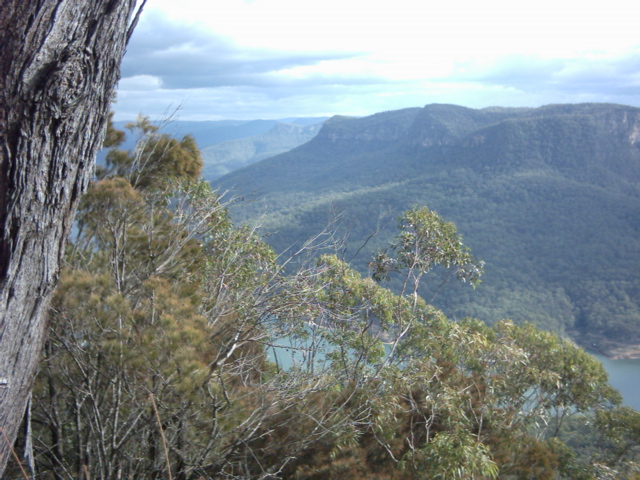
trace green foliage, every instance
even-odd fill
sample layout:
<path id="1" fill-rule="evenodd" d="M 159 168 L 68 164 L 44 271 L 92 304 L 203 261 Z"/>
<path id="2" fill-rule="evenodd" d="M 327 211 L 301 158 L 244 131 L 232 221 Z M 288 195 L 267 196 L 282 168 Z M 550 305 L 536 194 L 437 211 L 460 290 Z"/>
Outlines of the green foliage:
<path id="1" fill-rule="evenodd" d="M 602 463 L 628 478 L 640 478 L 640 413 L 628 407 L 620 407 L 616 409 L 598 411 L 595 423 L 596 427 L 601 433 L 604 443 L 604 447 L 600 453 Z"/>
<path id="2" fill-rule="evenodd" d="M 276 415 L 292 389 L 301 388 L 299 383 L 280 388 L 281 377 L 268 376 L 257 390 L 246 387 L 270 372 L 260 342 L 270 337 L 265 329 L 268 323 L 257 308 L 276 271 L 273 252 L 249 230 L 232 228 L 225 207 L 206 183 L 192 179 L 193 173 L 187 169 L 173 171 L 172 180 L 160 179 L 155 184 L 147 166 L 130 162 L 125 179 L 112 173 L 93 184 L 84 198 L 78 217 L 78 234 L 73 240 L 51 311 L 51 334 L 36 389 L 40 467 L 61 478 L 80 478 L 86 468 L 93 478 L 154 478 L 166 470 L 158 428 L 162 429 L 173 453 L 171 466 L 182 476 L 208 469 L 231 470 L 243 444 L 261 437 L 258 430 L 265 417 Z M 142 121 L 143 145 L 156 142 L 155 129 Z M 156 399 L 162 424 L 157 425 L 148 395 Z M 188 162 L 198 155 L 191 147 L 182 151 Z M 257 416 L 253 422 L 243 414 L 249 404 Z M 170 155 L 171 164 L 180 164 L 179 150 Z M 147 179 L 134 186 L 129 179 Z"/>
<path id="3" fill-rule="evenodd" d="M 119 146 L 124 142 L 125 138 L 125 133 L 122 131 L 115 128 L 113 124 L 113 118 L 114 112 L 110 111 L 108 118 L 107 127 L 105 137 L 103 144 L 103 148 L 111 148 Z"/>
<path id="4" fill-rule="evenodd" d="M 638 227 L 640 156 L 630 119 L 638 119 L 638 109 L 617 105 L 553 105 L 537 109 L 467 109 L 450 105 L 429 105 L 422 109 L 408 109 L 360 118 L 339 117 L 328 121 L 315 139 L 291 152 L 264 161 L 219 180 L 215 185 L 245 197 L 259 192 L 258 200 L 233 212 L 237 220 L 259 218 L 270 243 L 278 253 L 302 242 L 332 222 L 336 213 L 341 216 L 339 235 L 345 237 L 345 255 L 360 254 L 350 263 L 364 274 L 370 254 L 385 248 L 397 232 L 392 220 L 415 205 L 427 205 L 455 223 L 477 256 L 487 263 L 483 282 L 474 293 L 452 285 L 439 291 L 440 279 L 423 280 L 420 294 L 429 299 L 438 291 L 435 303 L 453 318 L 475 317 L 489 323 L 506 317 L 570 336 L 582 344 L 606 353 L 614 343 L 640 343 L 640 308 L 637 273 L 632 264 L 640 254 Z M 403 285 L 396 279 L 389 286 L 399 292 Z M 373 231 L 380 234 L 360 249 Z"/>
<path id="5" fill-rule="evenodd" d="M 429 471 L 429 478 L 445 480 L 463 479 L 496 478 L 498 474 L 498 467 L 491 459 L 490 451 L 486 446 L 478 442 L 469 432 L 463 431 L 444 432 L 437 434 L 422 450 L 418 455 L 414 455 L 412 459 L 412 467 L 419 471 Z"/>
<path id="6" fill-rule="evenodd" d="M 401 217 L 399 235 L 373 269 L 379 278 L 391 272 L 406 287 L 397 293 L 360 274 L 337 255 L 319 255 L 309 244 L 279 266 L 272 250 L 248 226 L 234 227 L 220 198 L 188 169 L 174 170 L 169 180 L 152 176 L 144 163 L 126 162 L 103 173 L 90 188 L 79 211 L 78 232 L 71 244 L 50 313 L 51 331 L 34 391 L 33 425 L 39 474 L 43 478 L 166 478 L 169 471 L 177 478 L 403 479 L 576 478 L 601 469 L 630 472 L 636 467 L 638 437 L 624 426 L 639 423 L 631 410 L 613 409 L 620 401 L 599 363 L 575 345 L 529 325 L 503 321 L 489 325 L 469 318 L 455 324 L 418 294 L 422 277 L 437 267 L 448 268 L 451 276 L 474 283 L 482 273 L 454 226 L 426 207 L 414 207 Z M 606 457 L 574 462 L 574 452 L 559 437 L 568 418 L 583 421 L 594 416 L 608 446 Z M 155 128 L 141 120 L 142 146 L 157 140 Z M 188 162 L 198 156 L 189 148 L 181 152 Z"/>
<path id="7" fill-rule="evenodd" d="M 200 152 L 192 136 L 186 135 L 180 140 L 174 139 L 169 134 L 158 134 L 158 128 L 151 123 L 148 117 L 141 117 L 136 122 L 126 125 L 133 132 L 138 132 L 139 137 L 134 151 L 130 152 L 114 149 L 110 150 L 106 157 L 106 169 L 98 171 L 98 177 L 104 177 L 110 175 L 126 178 L 134 187 L 139 189 L 160 188 L 172 180 L 181 179 L 189 179 L 194 180 L 199 177 L 203 166 Z"/>
<path id="8" fill-rule="evenodd" d="M 397 259 L 390 258 L 386 253 L 380 253 L 370 267 L 374 270 L 371 277 L 378 281 L 385 279 L 389 280 L 388 271 L 397 268 L 404 268 L 408 270 L 416 285 L 420 282 L 421 277 L 437 265 L 453 270 L 453 274 L 460 280 L 474 284 L 478 283 L 482 272 L 483 262 L 476 264 L 472 256 L 463 244 L 454 224 L 445 221 L 434 212 L 424 207 L 414 206 L 411 210 L 407 211 L 400 219 L 398 228 L 400 232 L 391 246 L 392 252 L 396 255 Z"/>

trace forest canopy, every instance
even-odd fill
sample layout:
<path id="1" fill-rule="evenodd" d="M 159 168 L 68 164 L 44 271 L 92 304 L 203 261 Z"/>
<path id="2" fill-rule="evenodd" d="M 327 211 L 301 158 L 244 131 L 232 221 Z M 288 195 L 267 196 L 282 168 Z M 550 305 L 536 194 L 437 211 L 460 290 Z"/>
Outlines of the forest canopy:
<path id="1" fill-rule="evenodd" d="M 253 200 L 231 210 L 235 219 L 259 219 L 276 253 L 303 242 L 334 218 L 339 217 L 339 235 L 346 237 L 345 246 L 351 265 L 365 275 L 369 257 L 395 236 L 395 219 L 415 204 L 426 205 L 454 223 L 476 255 L 487 262 L 482 284 L 475 291 L 456 285 L 441 291 L 433 302 L 451 318 L 473 317 L 490 324 L 504 317 L 520 323 L 528 321 L 541 328 L 566 335 L 584 347 L 610 357 L 634 351 L 640 343 L 640 292 L 638 285 L 640 187 L 640 109 L 623 105 L 601 104 L 550 105 L 537 108 L 494 108 L 474 109 L 453 105 L 431 104 L 424 107 L 384 112 L 361 118 L 334 117 L 325 122 L 317 137 L 293 150 L 233 172 L 213 182 L 216 187 Z M 429 299 L 440 283 L 426 277 L 420 293 Z M 380 232 L 363 248 L 359 248 L 374 230 Z"/>
<path id="2" fill-rule="evenodd" d="M 396 239 L 370 261 L 371 276 L 364 276 L 352 268 L 320 234 L 282 262 L 250 226 L 233 226 L 227 211 L 228 204 L 199 177 L 203 162 L 192 138 L 175 139 L 160 132 L 143 117 L 129 127 L 139 140 L 131 151 L 118 150 L 124 136 L 110 130 L 108 137 L 111 149 L 82 202 L 50 314 L 50 332 L 33 395 L 31 419 L 36 478 L 75 479 L 156 478 L 333 479 L 638 478 L 638 412 L 620 407 L 620 395 L 610 386 L 601 364 L 581 349 L 554 334 L 506 320 L 489 325 L 473 319 L 453 322 L 418 294 L 421 281 L 435 269 L 445 269 L 449 278 L 474 284 L 481 280 L 482 266 L 465 246 L 454 225 L 424 206 L 415 206 L 400 217 Z M 598 450 L 573 445 L 565 432 L 578 429 L 600 443 Z M 396 294 L 384 286 L 389 275 L 401 278 L 403 289 Z"/>

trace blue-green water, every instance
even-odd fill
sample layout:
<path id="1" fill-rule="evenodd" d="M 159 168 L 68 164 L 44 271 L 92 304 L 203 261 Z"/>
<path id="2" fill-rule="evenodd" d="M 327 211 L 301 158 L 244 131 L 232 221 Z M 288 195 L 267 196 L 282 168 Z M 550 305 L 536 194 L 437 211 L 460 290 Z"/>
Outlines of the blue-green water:
<path id="1" fill-rule="evenodd" d="M 625 404 L 635 409 L 640 411 L 640 359 L 626 360 L 615 360 L 599 355 L 594 355 L 603 365 L 609 376 L 609 381 L 612 386 L 619 390 L 622 395 Z"/>
<path id="2" fill-rule="evenodd" d="M 640 411 L 640 359 L 622 360 L 615 360 L 599 355 L 593 354 L 603 365 L 609 376 L 609 383 L 620 392 L 623 398 L 624 404 Z M 302 353 L 298 351 L 285 348 L 278 348 L 277 360 L 281 368 L 287 369 L 290 368 L 294 361 L 300 362 L 302 359 Z M 324 354 L 319 354 L 316 360 L 324 361 Z M 275 360 L 275 349 L 271 354 L 272 360 Z M 282 342 L 287 346 L 287 342 Z"/>

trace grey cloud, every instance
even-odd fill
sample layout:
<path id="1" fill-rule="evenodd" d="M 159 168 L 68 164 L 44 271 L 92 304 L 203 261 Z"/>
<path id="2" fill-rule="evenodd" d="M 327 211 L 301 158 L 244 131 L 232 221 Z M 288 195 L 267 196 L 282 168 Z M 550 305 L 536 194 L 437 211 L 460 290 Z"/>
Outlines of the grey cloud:
<path id="1" fill-rule="evenodd" d="M 163 88 L 172 89 L 211 88 L 229 86 L 254 86 L 267 87 L 281 84 L 283 79 L 276 75 L 278 71 L 301 66 L 313 65 L 323 61 L 353 58 L 358 56 L 359 52 L 316 52 L 304 53 L 275 52 L 241 49 L 224 38 L 198 28 L 190 28 L 172 23 L 159 16 L 150 16 L 145 23 L 136 30 L 122 64 L 122 78 L 140 75 L 150 75 L 160 78 Z M 328 83 L 367 83 L 369 79 L 348 77 L 338 78 L 328 77 L 323 80 Z M 303 78 L 299 83 L 306 83 Z"/>
<path id="2" fill-rule="evenodd" d="M 445 78 L 410 81 L 394 81 L 363 75 L 317 74 L 294 78 L 278 72 L 294 67 L 317 64 L 322 61 L 358 58 L 360 52 L 276 52 L 241 49 L 227 39 L 199 29 L 176 24 L 150 14 L 137 28 L 124 60 L 118 102 L 114 107 L 118 119 L 132 119 L 140 112 L 154 116 L 183 104 L 182 119 L 261 118 L 283 118 L 297 116 L 320 116 L 336 114 L 363 115 L 432 103 L 452 103 L 478 108 L 488 106 L 537 106 L 550 103 L 583 102 L 609 102 L 638 105 L 640 96 L 640 51 L 613 58 L 548 59 L 525 55 L 505 57 L 488 64 L 472 61 L 460 64 L 457 72 Z"/>
<path id="3" fill-rule="evenodd" d="M 592 94 L 605 94 L 615 96 L 640 95 L 640 53 L 634 55 L 597 61 L 588 59 L 569 65 L 555 76 L 559 88 L 566 91 L 579 91 Z"/>
<path id="4" fill-rule="evenodd" d="M 427 103 L 428 96 L 416 95 L 415 91 L 407 90 L 407 85 L 327 85 L 312 86 L 278 86 L 271 88 L 264 88 L 249 86 L 238 86 L 196 89 L 120 89 L 114 109 L 118 120 L 127 120 L 135 118 L 138 113 L 149 114 L 152 118 L 159 117 L 177 107 L 183 106 L 177 115 L 184 120 L 241 119 L 272 119 L 302 116 L 330 116 L 335 114 L 356 115 L 365 115 L 383 111 L 418 106 Z"/>
<path id="5" fill-rule="evenodd" d="M 634 52 L 623 56 L 602 58 L 592 57 L 557 59 L 544 59 L 535 57 L 513 56 L 505 58 L 484 71 L 475 71 L 466 78 L 489 86 L 493 85 L 508 88 L 515 88 L 524 92 L 540 93 L 545 92 L 569 93 L 579 96 L 606 96 L 610 98 L 617 96 L 626 96 L 640 93 L 640 52 Z"/>

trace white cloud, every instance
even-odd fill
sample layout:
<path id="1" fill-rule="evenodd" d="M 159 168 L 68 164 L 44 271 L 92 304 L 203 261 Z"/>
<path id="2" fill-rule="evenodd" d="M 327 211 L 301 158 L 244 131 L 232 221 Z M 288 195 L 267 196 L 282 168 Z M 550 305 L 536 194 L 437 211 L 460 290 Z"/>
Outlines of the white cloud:
<path id="1" fill-rule="evenodd" d="M 125 58 L 117 109 L 135 110 L 132 105 L 163 111 L 168 103 L 186 101 L 185 117 L 223 112 L 230 117 L 245 118 L 304 115 L 361 114 L 434 102 L 447 102 L 473 106 L 502 105 L 533 105 L 563 101 L 610 101 L 637 104 L 640 50 L 635 19 L 626 1 L 593 2 L 557 1 L 452 0 L 444 3 L 413 0 L 156 0 L 149 2 Z"/>
<path id="2" fill-rule="evenodd" d="M 161 88 L 162 83 L 161 79 L 155 76 L 143 74 L 144 75 L 135 75 L 122 79 L 119 86 L 122 91 L 144 91 L 153 90 Z"/>

